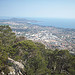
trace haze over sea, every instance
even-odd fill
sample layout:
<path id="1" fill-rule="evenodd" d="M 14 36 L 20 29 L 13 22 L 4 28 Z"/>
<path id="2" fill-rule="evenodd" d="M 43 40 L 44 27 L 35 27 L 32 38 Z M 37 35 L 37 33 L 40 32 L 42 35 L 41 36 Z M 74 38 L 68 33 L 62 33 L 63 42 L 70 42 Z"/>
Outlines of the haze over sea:
<path id="1" fill-rule="evenodd" d="M 43 26 L 52 26 L 62 28 L 70 28 L 75 29 L 75 19 L 65 19 L 53 18 L 27 18 L 27 19 L 39 21 L 40 22 L 31 23 L 33 24 L 37 24 Z"/>

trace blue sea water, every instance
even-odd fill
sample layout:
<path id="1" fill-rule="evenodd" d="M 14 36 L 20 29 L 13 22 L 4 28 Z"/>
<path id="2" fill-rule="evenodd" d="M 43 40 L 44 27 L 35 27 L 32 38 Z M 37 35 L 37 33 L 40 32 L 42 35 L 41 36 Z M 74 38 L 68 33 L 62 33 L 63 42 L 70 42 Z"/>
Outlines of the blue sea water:
<path id="1" fill-rule="evenodd" d="M 43 26 L 52 26 L 62 28 L 68 28 L 75 29 L 75 19 L 65 19 L 53 18 L 29 18 L 27 19 L 34 20 L 38 21 L 40 22 L 35 22 L 31 24 L 37 24 Z"/>

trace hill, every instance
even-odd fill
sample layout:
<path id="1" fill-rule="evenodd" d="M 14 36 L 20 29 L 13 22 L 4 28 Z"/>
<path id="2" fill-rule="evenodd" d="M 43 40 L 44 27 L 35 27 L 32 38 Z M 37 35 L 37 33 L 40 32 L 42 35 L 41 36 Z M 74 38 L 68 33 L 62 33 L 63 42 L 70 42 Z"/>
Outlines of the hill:
<path id="1" fill-rule="evenodd" d="M 75 55 L 70 54 L 68 50 L 60 50 L 56 49 L 56 50 L 47 49 L 44 47 L 46 46 L 41 43 L 36 42 L 32 42 L 34 41 L 24 39 L 24 37 L 16 37 L 15 34 L 14 34 L 9 26 L 0 26 L 0 74 L 2 75 L 6 74 L 4 75 L 74 75 L 75 73 Z"/>

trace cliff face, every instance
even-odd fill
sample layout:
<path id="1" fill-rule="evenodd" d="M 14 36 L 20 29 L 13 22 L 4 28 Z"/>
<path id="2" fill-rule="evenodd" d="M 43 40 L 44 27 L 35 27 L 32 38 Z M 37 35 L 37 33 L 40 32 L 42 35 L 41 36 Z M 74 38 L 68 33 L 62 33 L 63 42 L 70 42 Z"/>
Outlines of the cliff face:
<path id="1" fill-rule="evenodd" d="M 12 59 L 8 57 L 9 62 L 13 63 L 13 64 L 19 68 L 24 69 L 24 65 L 21 63 Z"/>
<path id="2" fill-rule="evenodd" d="M 7 67 L 9 68 L 9 72 L 8 75 L 26 75 L 24 72 L 24 65 L 21 63 L 12 59 L 8 57 L 8 63 L 10 63 L 14 65 Z M 2 75 L 5 75 L 4 71 L 3 73 L 2 71 Z"/>

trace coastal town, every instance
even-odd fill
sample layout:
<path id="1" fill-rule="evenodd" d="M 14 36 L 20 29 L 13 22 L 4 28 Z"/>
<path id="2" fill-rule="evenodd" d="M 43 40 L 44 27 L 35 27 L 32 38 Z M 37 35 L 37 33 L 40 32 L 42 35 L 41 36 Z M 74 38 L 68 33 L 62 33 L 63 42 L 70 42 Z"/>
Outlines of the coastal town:
<path id="1" fill-rule="evenodd" d="M 18 20 L 20 19 L 16 19 L 14 22 L 14 19 L 10 19 L 12 20 L 5 20 L 7 21 L 3 20 L 3 22 L 1 19 L 0 23 L 3 24 L 9 25 L 12 29 L 13 31 L 17 36 L 17 37 L 20 36 L 26 37 L 27 39 L 32 40 L 36 42 L 40 42 L 44 44 L 46 47 L 47 48 L 58 49 L 62 50 L 63 49 L 67 49 L 71 52 L 75 52 L 75 30 L 74 29 L 70 29 L 64 28 L 66 29 L 62 28 L 58 28 L 50 26 L 41 26 L 34 24 L 30 24 L 34 21 L 24 19 Z M 35 20 L 34 22 L 36 22 Z"/>

